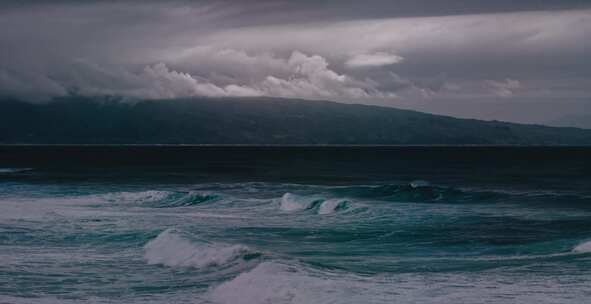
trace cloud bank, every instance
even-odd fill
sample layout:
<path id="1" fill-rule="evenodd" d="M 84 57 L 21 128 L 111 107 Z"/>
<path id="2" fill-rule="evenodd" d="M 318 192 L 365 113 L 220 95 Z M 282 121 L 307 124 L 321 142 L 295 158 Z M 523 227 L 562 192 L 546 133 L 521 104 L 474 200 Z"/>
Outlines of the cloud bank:
<path id="1" fill-rule="evenodd" d="M 502 102 L 529 103 L 556 103 L 562 109 L 591 102 L 591 63 L 588 59 L 588 51 L 591 47 L 591 10 L 581 2 L 524 1 L 517 4 L 485 1 L 464 5 L 448 0 L 429 5 L 407 1 L 374 1 L 371 9 L 356 4 L 319 6 L 313 2 L 251 1 L 237 2 L 204 0 L 195 2 L 180 1 L 164 2 L 84 2 L 60 1 L 50 4 L 39 1 L 24 2 L 19 5 L 0 4 L 0 95 L 21 98 L 38 102 L 74 93 L 84 95 L 118 95 L 134 98 L 163 99 L 190 96 L 272 96 L 317 99 L 396 106 L 446 114 L 484 118 L 477 112 L 463 110 Z"/>
<path id="2" fill-rule="evenodd" d="M 390 54 L 385 52 L 378 52 L 371 54 L 357 54 L 353 56 L 345 62 L 346 66 L 354 68 L 365 67 L 373 67 L 384 66 L 393 64 L 401 62 L 403 58 L 394 54 Z"/>

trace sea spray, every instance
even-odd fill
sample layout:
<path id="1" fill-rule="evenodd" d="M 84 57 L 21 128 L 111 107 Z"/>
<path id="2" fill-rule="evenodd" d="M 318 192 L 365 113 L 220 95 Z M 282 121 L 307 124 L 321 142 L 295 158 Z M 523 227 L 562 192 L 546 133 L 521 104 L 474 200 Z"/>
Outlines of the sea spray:
<path id="1" fill-rule="evenodd" d="M 322 199 L 317 197 L 296 195 L 291 193 L 285 193 L 280 200 L 280 210 L 290 212 L 303 210 L 313 208 L 314 206 L 322 201 Z"/>
<path id="2" fill-rule="evenodd" d="M 171 267 L 178 267 L 205 268 L 215 266 L 219 266 L 233 262 L 237 260 L 248 256 L 254 254 L 248 247 L 240 245 L 233 245 L 191 241 L 182 235 L 182 232 L 174 229 L 167 229 L 161 233 L 154 239 L 147 243 L 144 248 L 145 252 L 144 257 L 148 264 L 154 264 L 163 265 Z"/>
<path id="3" fill-rule="evenodd" d="M 318 214 L 323 215 L 332 214 L 340 210 L 347 208 L 348 202 L 347 200 L 339 199 L 329 199 L 321 203 L 318 209 Z"/>
<path id="4" fill-rule="evenodd" d="M 587 241 L 587 242 L 582 243 L 573 248 L 573 252 L 578 253 L 591 253 L 591 241 Z"/>
<path id="5" fill-rule="evenodd" d="M 297 195 L 290 193 L 286 193 L 279 199 L 279 207 L 281 211 L 291 212 L 314 209 L 318 214 L 323 215 L 331 214 L 343 209 L 346 209 L 348 204 L 349 204 L 347 200 L 337 198 L 325 199 L 318 196 L 309 196 Z"/>

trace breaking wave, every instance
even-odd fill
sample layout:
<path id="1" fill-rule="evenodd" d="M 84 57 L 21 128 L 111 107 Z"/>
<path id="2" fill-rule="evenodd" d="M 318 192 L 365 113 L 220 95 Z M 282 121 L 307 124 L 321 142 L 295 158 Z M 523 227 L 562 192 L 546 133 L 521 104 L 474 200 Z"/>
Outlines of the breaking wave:
<path id="1" fill-rule="evenodd" d="M 582 243 L 573 248 L 573 252 L 578 253 L 591 253 L 591 241 L 587 241 L 587 242 Z"/>
<path id="2" fill-rule="evenodd" d="M 242 245 L 234 245 L 204 242 L 205 241 L 194 241 L 183 236 L 181 232 L 174 229 L 167 229 L 161 233 L 154 239 L 147 243 L 144 247 L 144 258 L 148 264 L 155 265 L 162 265 L 172 267 L 187 267 L 201 269 L 219 266 L 227 266 L 247 260 L 251 260 L 260 256 L 260 254 Z"/>
<path id="3" fill-rule="evenodd" d="M 347 208 L 348 202 L 347 200 L 339 199 L 329 199 L 321 203 L 318 209 L 318 214 L 324 215 L 327 214 L 331 214 L 336 212 L 340 210 L 343 210 Z"/>
<path id="4" fill-rule="evenodd" d="M 346 200 L 337 198 L 327 199 L 315 196 L 307 196 L 297 195 L 290 193 L 285 193 L 280 200 L 280 210 L 290 212 L 305 210 L 314 210 L 321 215 L 331 214 L 341 210 L 347 209 L 350 203 Z"/>
<path id="5" fill-rule="evenodd" d="M 365 288 L 375 286 L 363 286 L 359 284 L 353 284 L 345 279 L 331 278 L 324 273 L 314 273 L 297 266 L 291 266 L 276 262 L 264 262 L 248 272 L 242 273 L 233 279 L 223 283 L 212 290 L 210 297 L 214 303 L 250 304 L 259 303 L 319 303 L 348 302 L 354 303 L 355 299 L 363 303 L 361 299 L 379 302 L 380 294 L 373 293 L 371 297 L 367 299 L 367 294 L 362 294 Z"/>
<path id="6" fill-rule="evenodd" d="M 293 303 L 393 303 L 464 303 L 468 298 L 470 303 L 501 303 L 505 302 L 526 303 L 583 303 L 587 296 L 584 292 L 586 287 L 585 283 L 576 283 L 564 288 L 554 279 L 550 278 L 540 281 L 535 278 L 526 278 L 513 282 L 504 282 L 505 275 L 501 272 L 491 272 L 484 275 L 477 273 L 411 274 L 363 276 L 346 273 L 333 273 L 311 268 L 295 263 L 285 263 L 278 261 L 262 262 L 253 269 L 242 273 L 234 278 L 219 285 L 211 290 L 208 296 L 210 302 L 224 304 Z"/>
<path id="7" fill-rule="evenodd" d="M 291 193 L 285 193 L 280 200 L 280 209 L 283 211 L 297 211 L 309 209 L 313 208 L 322 202 L 322 199 L 317 197 L 305 196 L 296 195 Z"/>

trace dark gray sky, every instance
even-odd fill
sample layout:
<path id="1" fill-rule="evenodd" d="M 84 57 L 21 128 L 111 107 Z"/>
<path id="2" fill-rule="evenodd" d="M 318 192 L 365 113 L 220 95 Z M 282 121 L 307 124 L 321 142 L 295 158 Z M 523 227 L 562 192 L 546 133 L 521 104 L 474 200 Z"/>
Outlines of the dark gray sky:
<path id="1" fill-rule="evenodd" d="M 0 3 L 0 94 L 41 102 L 73 92 L 86 95 L 108 94 L 144 98 L 169 98 L 185 96 L 256 96 L 260 95 L 331 100 L 392 106 L 457 116 L 529 122 L 553 121 L 567 115 L 591 113 L 591 3 L 587 1 L 525 0 L 516 1 L 418 0 L 246 1 L 51 1 L 4 1 Z"/>

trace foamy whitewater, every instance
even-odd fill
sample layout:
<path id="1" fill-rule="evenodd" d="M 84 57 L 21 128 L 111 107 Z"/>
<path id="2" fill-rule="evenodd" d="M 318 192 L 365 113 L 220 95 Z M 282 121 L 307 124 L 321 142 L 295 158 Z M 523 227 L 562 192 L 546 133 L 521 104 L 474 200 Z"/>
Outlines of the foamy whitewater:
<path id="1" fill-rule="evenodd" d="M 7 180 L 0 184 L 0 303 L 229 303 L 233 304 L 292 303 L 587 303 L 591 295 L 591 202 L 588 194 L 552 192 L 478 189 L 416 181 L 337 185 L 272 183 L 201 183 L 173 184 L 109 182 L 96 183 L 26 182 Z"/>

